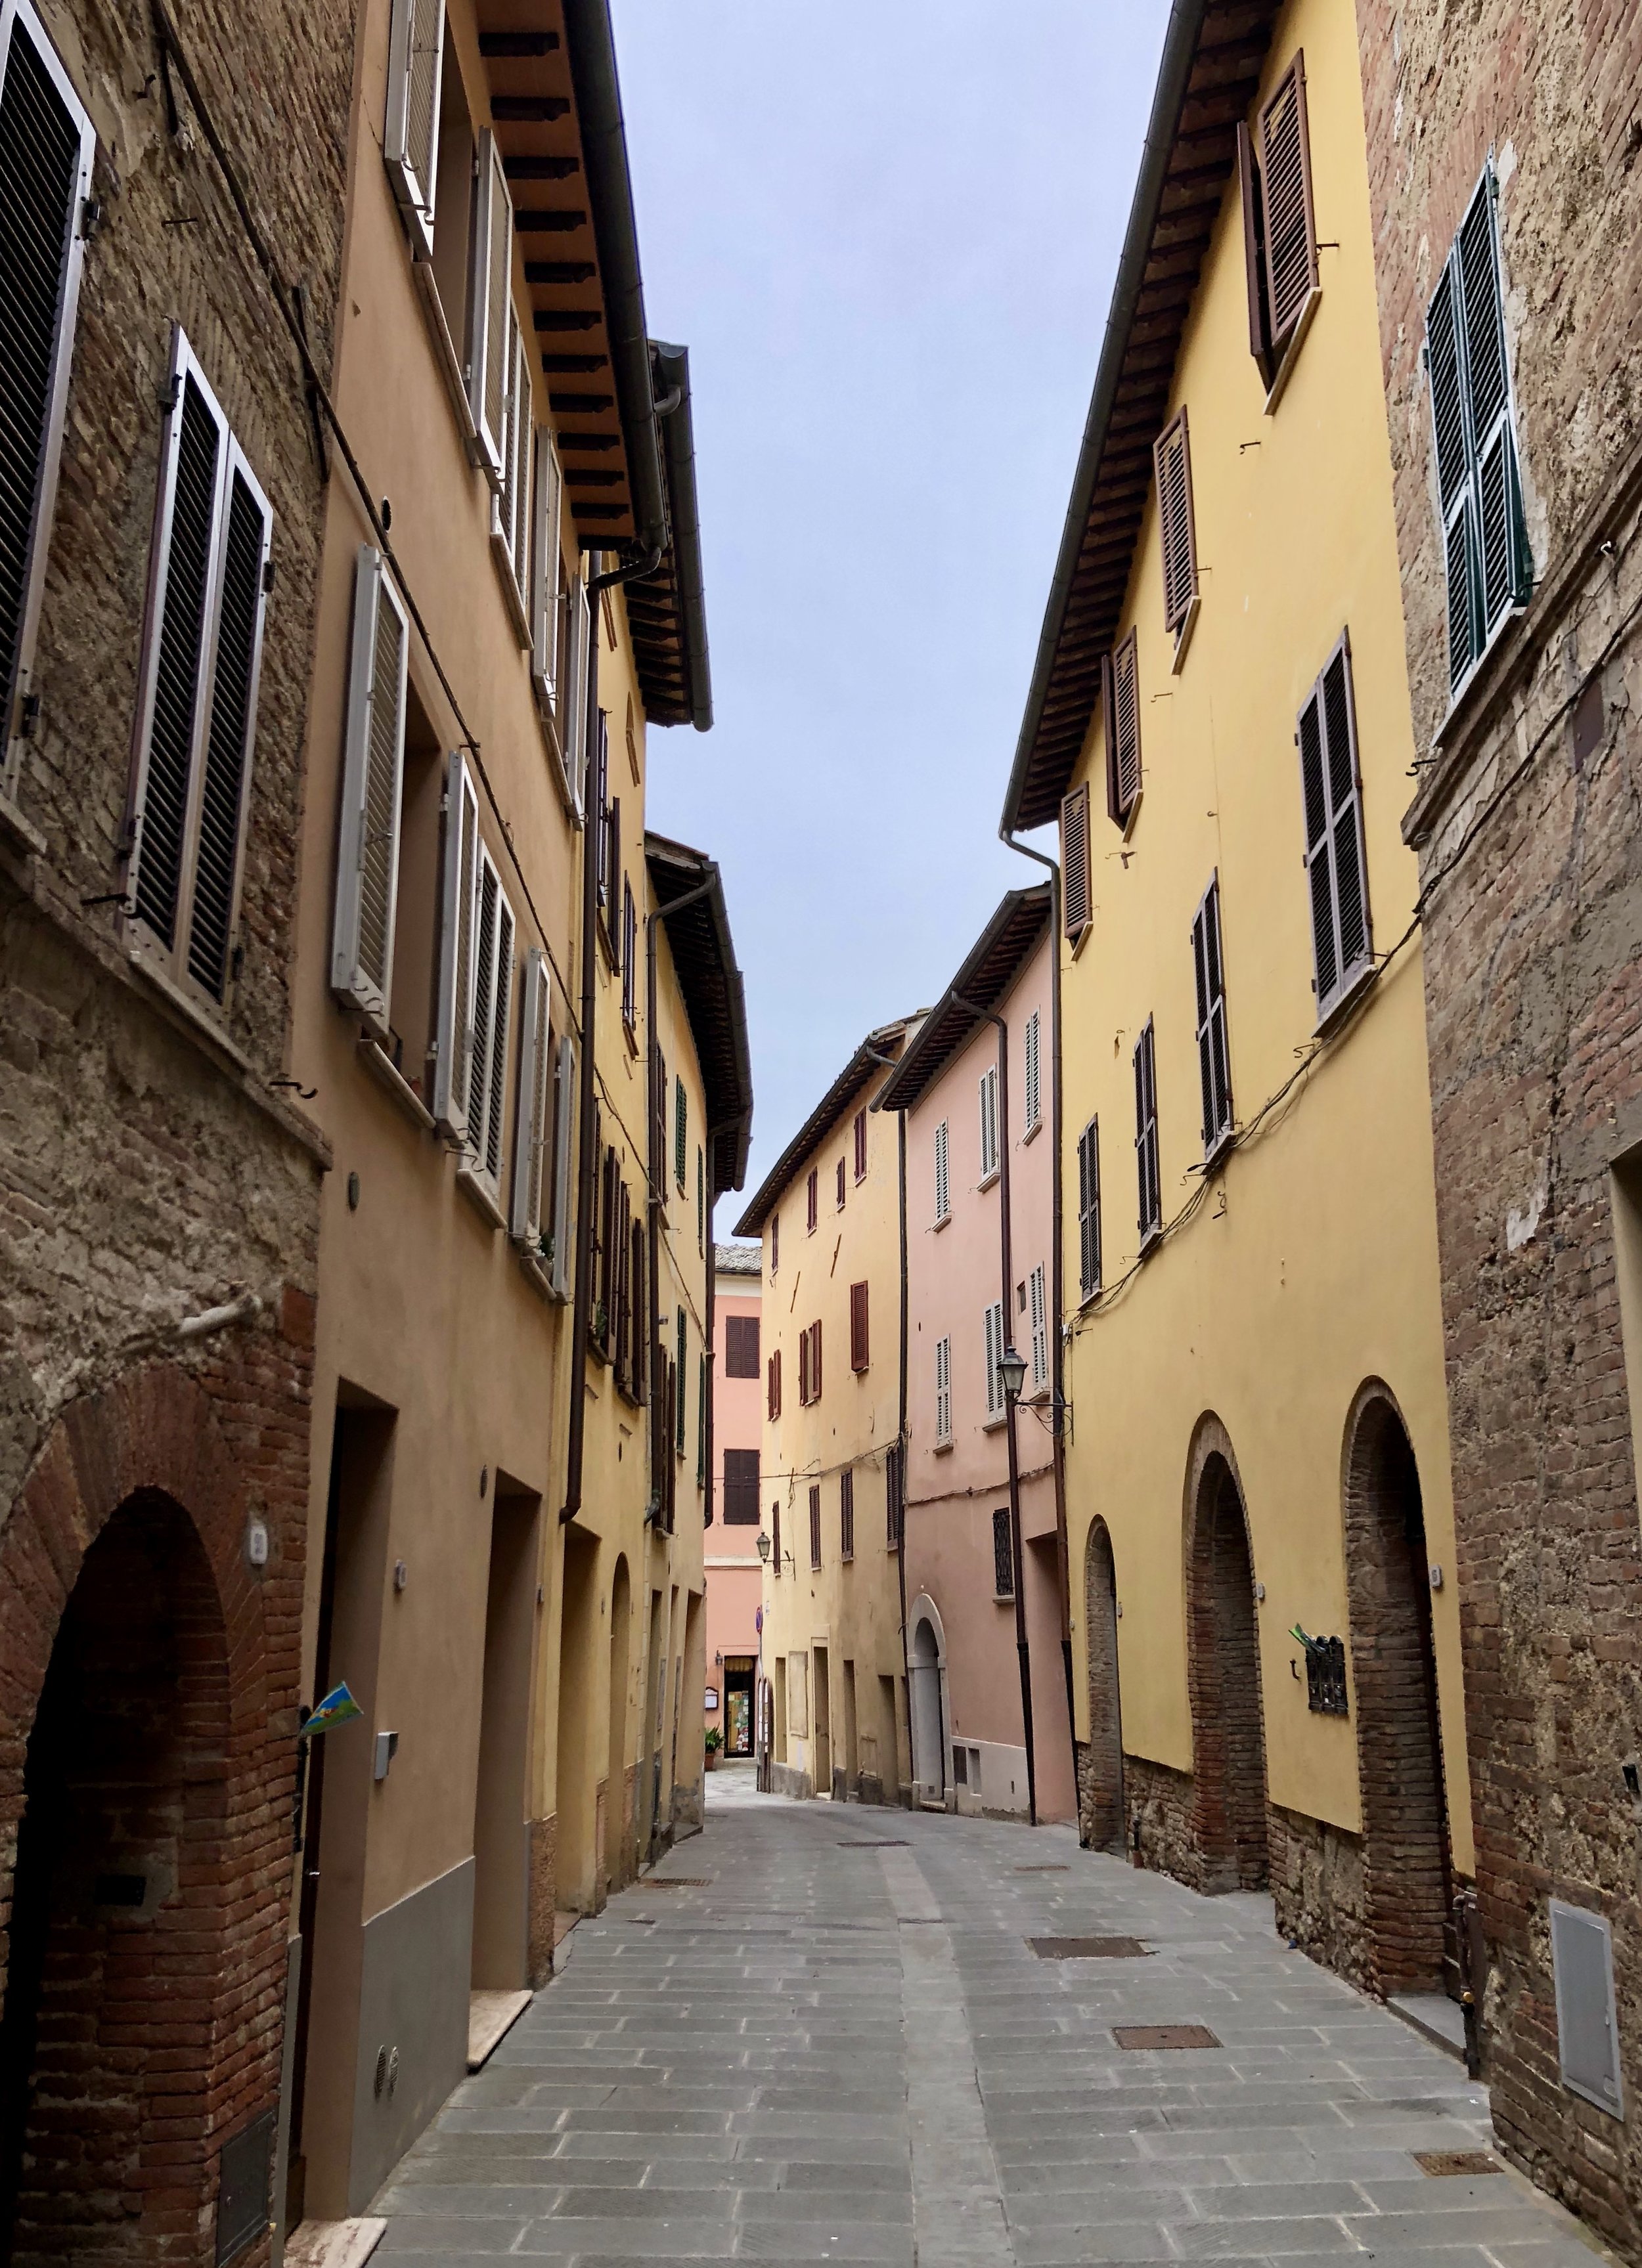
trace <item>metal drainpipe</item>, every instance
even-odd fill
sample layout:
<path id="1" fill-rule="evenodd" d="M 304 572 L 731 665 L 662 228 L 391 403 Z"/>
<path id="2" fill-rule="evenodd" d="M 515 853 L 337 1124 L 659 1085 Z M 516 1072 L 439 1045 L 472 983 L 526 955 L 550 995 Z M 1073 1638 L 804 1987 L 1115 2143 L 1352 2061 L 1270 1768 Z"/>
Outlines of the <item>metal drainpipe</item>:
<path id="1" fill-rule="evenodd" d="M 1002 825 L 998 835 L 1006 846 L 1048 869 L 1051 889 L 1051 1082 L 1052 1197 L 1051 1298 L 1054 1322 L 1051 1346 L 1051 1444 L 1061 1595 L 1062 1650 L 1066 1693 L 1075 1811 L 1079 1810 L 1074 1667 L 1070 1615 L 1071 1581 L 1064 1454 L 1064 1363 L 1061 1319 L 1064 1310 L 1063 1162 L 1064 1108 L 1061 1062 L 1061 869 L 1057 860 L 1018 840 L 1011 828 Z"/>
<path id="2" fill-rule="evenodd" d="M 582 750 L 584 861 L 583 870 L 580 1008 L 582 1057 L 578 1113 L 578 1220 L 571 1337 L 571 1398 L 568 1421 L 565 1500 L 559 1515 L 559 1525 L 568 1524 L 581 1508 L 585 1429 L 585 1368 L 593 1278 L 593 1235 L 598 1162 L 594 1155 L 598 832 L 603 817 L 588 807 L 588 787 L 593 775 L 586 744 Z M 591 609 L 585 731 L 589 739 L 597 730 L 600 607 L 596 602 L 606 589 L 649 575 L 659 563 L 661 552 L 655 548 L 630 564 L 590 578 L 586 587 Z"/>
<path id="3" fill-rule="evenodd" d="M 1029 1824 L 1037 1825 L 1035 1742 L 1031 1693 L 1029 1643 L 1026 1625 L 1024 1554 L 1022 1542 L 1016 1418 L 1019 1398 L 1005 1392 L 1005 1413 L 1010 1522 L 1014 1574 L 1014 1612 L 1027 1779 Z M 1012 1219 L 1007 1057 L 1008 1028 L 1005 1019 L 954 993 L 954 1004 L 992 1024 L 997 1030 L 999 1106 L 1000 1259 L 1005 1344 L 1012 1346 L 1014 1336 L 1009 1323 L 1012 1290 Z"/>

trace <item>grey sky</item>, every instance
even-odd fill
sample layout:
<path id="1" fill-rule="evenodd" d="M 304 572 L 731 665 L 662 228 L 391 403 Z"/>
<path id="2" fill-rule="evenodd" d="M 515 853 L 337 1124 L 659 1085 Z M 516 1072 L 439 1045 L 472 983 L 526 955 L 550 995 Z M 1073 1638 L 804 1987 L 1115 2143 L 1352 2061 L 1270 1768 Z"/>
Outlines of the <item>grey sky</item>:
<path id="1" fill-rule="evenodd" d="M 995 836 L 1090 390 L 1167 15 L 1162 0 L 615 0 L 651 332 L 689 344 L 717 724 L 709 736 L 675 730 L 652 740 L 651 823 L 718 857 L 748 998 L 756 1100 L 750 1189 L 867 1027 L 935 998 L 1003 891 L 1035 877 Z"/>

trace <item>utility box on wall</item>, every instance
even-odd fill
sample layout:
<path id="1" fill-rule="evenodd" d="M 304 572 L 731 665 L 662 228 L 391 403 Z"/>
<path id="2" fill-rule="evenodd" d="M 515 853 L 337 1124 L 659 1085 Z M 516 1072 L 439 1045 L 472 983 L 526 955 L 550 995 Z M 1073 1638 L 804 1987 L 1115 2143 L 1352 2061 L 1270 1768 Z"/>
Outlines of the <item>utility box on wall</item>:
<path id="1" fill-rule="evenodd" d="M 1564 2086 L 1613 2117 L 1624 2117 L 1609 1925 L 1602 1916 L 1553 1898 L 1550 1910 L 1561 2073 Z"/>

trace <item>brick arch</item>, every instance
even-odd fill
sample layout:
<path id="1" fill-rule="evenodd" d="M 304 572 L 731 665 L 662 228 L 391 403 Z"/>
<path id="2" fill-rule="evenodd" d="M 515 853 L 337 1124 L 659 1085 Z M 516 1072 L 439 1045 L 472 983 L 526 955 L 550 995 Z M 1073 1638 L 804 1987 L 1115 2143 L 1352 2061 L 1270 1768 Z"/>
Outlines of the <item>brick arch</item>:
<path id="1" fill-rule="evenodd" d="M 1373 1984 L 1380 1993 L 1442 1991 L 1450 1865 L 1421 1487 L 1410 1434 L 1390 1388 L 1372 1379 L 1355 1395 L 1344 1428 L 1342 1484 L 1350 1631 Z"/>
<path id="2" fill-rule="evenodd" d="M 118 2190 L 137 2206 L 108 2237 L 107 2260 L 135 2264 L 212 2257 L 212 2213 L 222 2143 L 276 2103 L 284 1977 L 302 1554 L 299 1541 L 259 1579 L 246 1558 L 247 1469 L 266 1479 L 270 1460 L 247 1410 L 246 1354 L 237 1350 L 207 1384 L 173 1364 L 152 1364 L 62 1412 L 0 1533 L 0 2013 L 12 1946 L 12 1901 L 33 1740 L 36 1786 L 64 1742 L 66 1678 L 50 1679 L 55 1649 L 112 1679 L 117 1708 L 85 1703 L 83 1727 L 97 1738 L 125 1711 L 153 1712 L 146 1741 L 158 1759 L 129 1811 L 160 1859 L 142 1931 L 90 1896 L 77 1960 L 92 1955 L 157 2012 L 129 2133 L 85 2145 L 92 2126 L 60 2115 L 82 2154 L 53 2175 L 67 2211 L 76 2192 L 109 2187 L 103 2152 L 119 2154 Z M 64 2093 L 44 2029 L 29 2052 L 40 2102 Z M 100 1861 L 82 1855 L 76 1864 L 120 1868 L 127 1822 L 110 1804 Z M 135 1641 L 126 1644 L 114 1603 L 129 1594 Z M 163 2104 L 144 2101 L 149 2077 L 166 2089 Z M 250 2268 L 267 2250 L 261 2242 L 241 2256 Z"/>
<path id="3" fill-rule="evenodd" d="M 1269 1838 L 1263 1700 L 1252 1557 L 1243 1491 L 1231 1441 L 1219 1418 L 1208 1413 L 1197 1426 L 1187 1471 L 1185 1538 L 1189 1700 L 1193 1731 L 1191 1836 L 1199 1889 L 1209 1893 L 1265 1888 L 1269 1875 Z"/>
<path id="4" fill-rule="evenodd" d="M 1084 1624 L 1089 1709 L 1089 1737 L 1083 1761 L 1085 1768 L 1080 1822 L 1085 1847 L 1121 1852 L 1124 1842 L 1124 1811 L 1115 1560 L 1112 1542 L 1105 1521 L 1097 1515 L 1090 1522 L 1086 1541 Z"/>

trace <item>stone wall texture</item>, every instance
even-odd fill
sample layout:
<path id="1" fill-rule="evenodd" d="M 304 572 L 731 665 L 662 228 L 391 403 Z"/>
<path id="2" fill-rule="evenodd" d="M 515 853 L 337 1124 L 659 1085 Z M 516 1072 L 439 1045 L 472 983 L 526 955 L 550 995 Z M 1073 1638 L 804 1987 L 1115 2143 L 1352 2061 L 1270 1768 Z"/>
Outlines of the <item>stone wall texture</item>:
<path id="1" fill-rule="evenodd" d="M 1491 1970 L 1484 2004 L 1483 2061 L 1503 2147 L 1630 2258 L 1642 2258 L 1642 1918 L 1637 1901 L 1637 1832 L 1621 1779 L 1642 1705 L 1642 1556 L 1620 1305 L 1624 1190 L 1614 1170 L 1642 1141 L 1642 772 L 1636 617 L 1642 608 L 1642 14 L 1617 0 L 1485 0 L 1469 9 L 1359 0 L 1384 362 L 1417 742 L 1425 763 L 1405 830 L 1419 850 L 1455 1514 L 1479 1899 Z M 1427 394 L 1420 358 L 1426 298 L 1490 150 L 1498 174 L 1508 339 L 1536 588 L 1501 635 L 1432 747 L 1448 700 Z M 1627 2118 L 1609 2117 L 1562 2087 L 1547 1908 L 1553 1896 L 1605 1914 L 1612 1928 Z"/>

